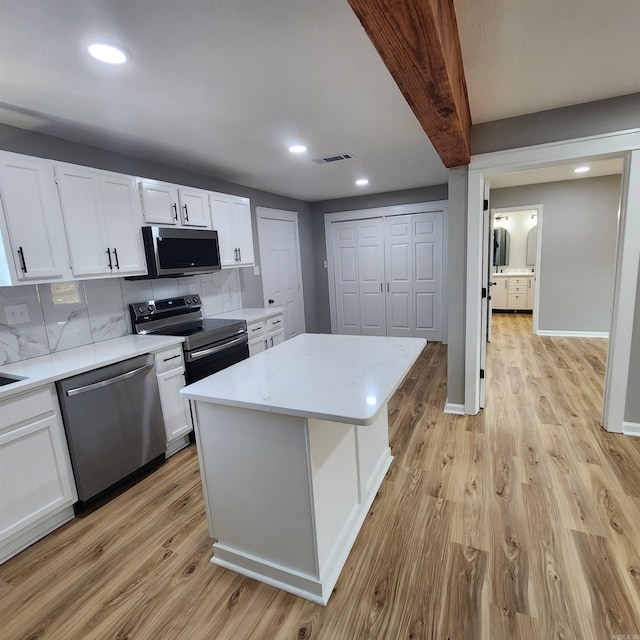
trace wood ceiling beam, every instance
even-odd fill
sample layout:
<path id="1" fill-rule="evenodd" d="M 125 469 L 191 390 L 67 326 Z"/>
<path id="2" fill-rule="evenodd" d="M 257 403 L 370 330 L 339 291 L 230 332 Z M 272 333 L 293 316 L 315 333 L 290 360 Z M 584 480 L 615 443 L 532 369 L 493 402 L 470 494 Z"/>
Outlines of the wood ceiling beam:
<path id="1" fill-rule="evenodd" d="M 453 0 L 348 0 L 349 3 L 446 167 L 452 167 L 468 164 L 470 160 L 470 131 L 471 119 Z"/>

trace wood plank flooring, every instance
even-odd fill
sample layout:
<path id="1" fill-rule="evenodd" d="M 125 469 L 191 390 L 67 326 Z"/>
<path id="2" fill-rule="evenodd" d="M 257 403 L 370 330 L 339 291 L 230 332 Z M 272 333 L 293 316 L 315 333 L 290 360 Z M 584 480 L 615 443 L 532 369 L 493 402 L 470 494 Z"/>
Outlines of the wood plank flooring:
<path id="1" fill-rule="evenodd" d="M 489 345 L 487 407 L 478 417 L 443 415 L 446 392 L 446 346 L 430 343 L 389 404 L 391 443 L 395 459 L 350 554 L 328 606 L 324 608 L 210 564 L 211 542 L 208 538 L 195 449 L 189 448 L 170 459 L 161 469 L 93 513 L 76 519 L 0 567 L 0 639 L 5 640 L 45 639 L 78 640 L 116 638 L 121 640 L 296 639 L 352 640 L 357 639 L 553 639 L 608 640 L 640 634 L 640 439 L 605 433 L 599 425 L 607 341 L 531 336 L 530 315 L 494 314 L 494 341 Z"/>

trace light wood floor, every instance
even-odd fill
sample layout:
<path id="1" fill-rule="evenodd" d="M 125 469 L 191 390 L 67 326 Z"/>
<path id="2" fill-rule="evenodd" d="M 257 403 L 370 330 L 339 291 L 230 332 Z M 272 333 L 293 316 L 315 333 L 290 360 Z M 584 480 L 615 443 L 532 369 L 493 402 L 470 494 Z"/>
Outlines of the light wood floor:
<path id="1" fill-rule="evenodd" d="M 174 456 L 155 474 L 90 515 L 75 520 L 0 567 L 0 636 L 3 640 L 47 638 L 74 640 L 112 638 L 136 640 L 185 639 L 448 639 L 461 638 L 545 640 L 563 638 L 608 640 L 640 634 L 640 439 L 608 434 L 599 427 L 606 341 L 531 337 L 530 315 L 496 315 L 489 359 L 487 409 L 478 417 L 443 415 L 446 392 L 446 347 L 430 344 L 390 403 L 390 434 L 395 460 L 355 544 L 326 609 L 212 565 L 194 448 Z"/>

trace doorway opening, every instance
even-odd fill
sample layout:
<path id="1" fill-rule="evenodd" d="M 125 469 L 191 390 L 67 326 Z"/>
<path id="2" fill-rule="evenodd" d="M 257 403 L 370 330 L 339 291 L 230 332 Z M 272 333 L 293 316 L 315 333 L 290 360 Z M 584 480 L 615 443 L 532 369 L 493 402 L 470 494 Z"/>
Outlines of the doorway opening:
<path id="1" fill-rule="evenodd" d="M 483 269 L 473 272 L 474 266 L 482 263 L 483 233 L 475 211 L 482 210 L 482 197 L 488 198 L 488 183 L 495 177 L 519 170 L 564 164 L 624 157 L 624 164 L 618 233 L 615 256 L 615 283 L 613 287 L 610 319 L 611 335 L 606 368 L 603 414 L 601 424 L 611 431 L 622 432 L 630 362 L 629 345 L 633 331 L 633 322 L 640 250 L 640 219 L 637 208 L 640 204 L 640 157 L 638 136 L 631 133 L 607 136 L 493 154 L 472 161 L 469 173 L 468 223 L 466 340 L 467 346 L 465 361 L 465 413 L 476 413 L 481 403 L 481 386 L 478 366 L 486 346 L 480 338 L 484 318 L 480 293 Z M 570 301 L 573 288 L 565 289 L 564 295 Z M 587 225 L 577 227 L 577 236 Z"/>

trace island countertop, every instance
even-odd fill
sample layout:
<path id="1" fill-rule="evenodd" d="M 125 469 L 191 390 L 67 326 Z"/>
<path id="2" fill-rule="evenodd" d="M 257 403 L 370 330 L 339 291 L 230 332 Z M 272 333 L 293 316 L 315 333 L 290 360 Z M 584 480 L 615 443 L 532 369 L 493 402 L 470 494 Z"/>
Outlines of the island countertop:
<path id="1" fill-rule="evenodd" d="M 303 334 L 182 389 L 181 393 L 189 399 L 243 408 L 359 425 L 372 424 L 426 344 L 426 339 L 335 335 L 331 334 Z"/>

